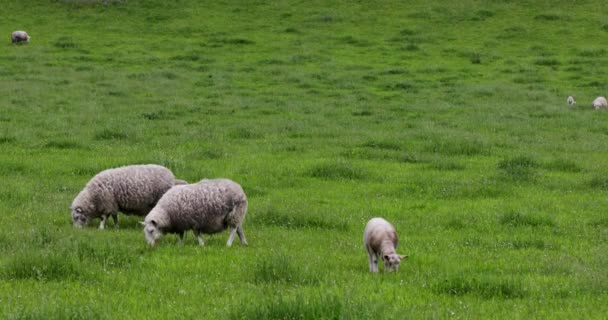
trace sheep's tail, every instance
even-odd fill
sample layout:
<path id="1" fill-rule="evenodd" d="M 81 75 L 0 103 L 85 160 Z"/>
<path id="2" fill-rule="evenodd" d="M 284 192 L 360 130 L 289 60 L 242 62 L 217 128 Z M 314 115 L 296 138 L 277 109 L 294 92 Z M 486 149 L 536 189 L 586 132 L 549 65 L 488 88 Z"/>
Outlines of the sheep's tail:
<path id="1" fill-rule="evenodd" d="M 245 199 L 235 202 L 231 212 L 226 216 L 226 224 L 229 226 L 235 227 L 241 225 L 244 219 L 247 212 L 248 204 L 246 199 Z"/>
<path id="2" fill-rule="evenodd" d="M 188 182 L 184 180 L 178 179 L 174 179 L 174 185 L 183 185 L 188 184 Z"/>

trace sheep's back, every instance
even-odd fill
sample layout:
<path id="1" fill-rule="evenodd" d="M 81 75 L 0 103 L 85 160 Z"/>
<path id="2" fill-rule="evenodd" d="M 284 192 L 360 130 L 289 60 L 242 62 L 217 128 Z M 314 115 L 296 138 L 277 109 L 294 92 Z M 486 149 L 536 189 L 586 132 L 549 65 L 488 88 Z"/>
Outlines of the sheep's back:
<path id="1" fill-rule="evenodd" d="M 132 213 L 144 215 L 149 212 L 162 196 L 168 190 L 173 186 L 174 180 L 174 176 L 170 170 L 164 167 L 156 165 L 138 165 L 136 166 L 127 166 L 103 171 L 94 177 L 89 184 L 94 185 L 105 197 L 115 201 L 120 210 L 127 213 Z"/>
<path id="2" fill-rule="evenodd" d="M 219 180 L 205 180 L 195 184 L 185 185 L 178 185 L 169 190 L 159 201 L 158 206 L 162 207 L 169 216 L 171 226 L 181 230 L 194 229 L 199 230 L 205 233 L 213 233 L 223 231 L 226 227 L 226 216 L 233 210 L 235 206 L 247 201 L 245 197 L 244 193 L 238 184 L 218 179 Z"/>

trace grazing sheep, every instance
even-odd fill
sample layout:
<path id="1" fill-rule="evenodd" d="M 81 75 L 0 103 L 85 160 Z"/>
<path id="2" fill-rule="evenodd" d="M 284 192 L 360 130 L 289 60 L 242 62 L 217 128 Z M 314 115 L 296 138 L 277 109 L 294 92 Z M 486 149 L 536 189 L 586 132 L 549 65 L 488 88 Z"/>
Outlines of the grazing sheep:
<path id="1" fill-rule="evenodd" d="M 74 227 L 84 227 L 93 219 L 100 217 L 101 221 L 98 229 L 104 229 L 107 218 L 112 215 L 116 228 L 118 225 L 118 211 L 128 214 L 144 216 L 153 208 L 165 192 L 175 185 L 187 183 L 182 180 L 176 180 L 172 172 L 163 166 L 155 165 L 131 165 L 102 171 L 93 177 L 76 197 L 71 206 L 71 213 Z"/>
<path id="2" fill-rule="evenodd" d="M 372 218 L 367 224 L 364 231 L 364 242 L 369 258 L 369 267 L 371 272 L 378 272 L 378 259 L 382 258 L 384 262 L 385 272 L 396 271 L 398 270 L 400 264 L 400 260 L 407 258 L 409 256 L 399 255 L 395 251 L 398 244 L 398 236 L 394 227 L 388 222 L 382 218 Z"/>
<path id="3" fill-rule="evenodd" d="M 30 36 L 24 31 L 14 31 L 11 36 L 12 43 L 29 43 L 30 40 Z"/>
<path id="4" fill-rule="evenodd" d="M 576 105 L 576 102 L 573 96 L 568 96 L 567 101 L 567 102 L 569 106 L 573 106 Z"/>
<path id="5" fill-rule="evenodd" d="M 595 99 L 592 104 L 593 104 L 594 109 L 607 108 L 608 108 L 608 102 L 605 97 L 601 96 Z"/>
<path id="6" fill-rule="evenodd" d="M 226 245 L 231 246 L 236 232 L 242 244 L 247 245 L 242 226 L 247 210 L 248 203 L 244 192 L 240 185 L 228 179 L 209 179 L 193 184 L 177 186 L 171 189 L 160 199 L 158 203 L 146 217 L 143 223 L 145 236 L 148 243 L 153 246 L 164 233 L 177 233 L 182 241 L 186 231 L 193 230 L 200 245 L 204 245 L 201 234 L 211 234 L 221 232 L 230 226 L 231 232 Z"/>

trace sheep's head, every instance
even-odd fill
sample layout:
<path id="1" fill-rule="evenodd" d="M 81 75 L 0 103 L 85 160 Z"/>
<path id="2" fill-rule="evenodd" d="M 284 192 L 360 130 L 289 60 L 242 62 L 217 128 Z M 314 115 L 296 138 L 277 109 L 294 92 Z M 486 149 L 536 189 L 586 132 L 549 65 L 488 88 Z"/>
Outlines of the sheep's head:
<path id="1" fill-rule="evenodd" d="M 150 219 L 151 220 L 146 219 L 146 221 L 141 223 L 144 227 L 144 232 L 146 239 L 146 241 L 151 245 L 149 246 L 154 246 L 156 242 L 162 235 L 162 233 L 158 227 L 158 224 L 156 220 Z"/>
<path id="2" fill-rule="evenodd" d="M 386 273 L 387 272 L 398 271 L 400 265 L 400 261 L 407 258 L 409 256 L 403 255 L 399 255 L 395 253 L 391 253 L 393 254 L 387 254 L 383 256 L 383 259 Z"/>
<path id="3" fill-rule="evenodd" d="M 75 227 L 81 228 L 85 226 L 90 222 L 91 218 L 95 216 L 96 208 L 93 202 L 94 202 L 87 189 L 83 189 L 77 196 L 74 200 L 71 206 L 71 215 L 73 223 Z"/>
<path id="4" fill-rule="evenodd" d="M 71 213 L 73 224 L 74 226 L 78 228 L 82 228 L 88 224 L 90 219 L 85 213 L 83 208 L 79 206 L 77 206 L 71 208 Z"/>

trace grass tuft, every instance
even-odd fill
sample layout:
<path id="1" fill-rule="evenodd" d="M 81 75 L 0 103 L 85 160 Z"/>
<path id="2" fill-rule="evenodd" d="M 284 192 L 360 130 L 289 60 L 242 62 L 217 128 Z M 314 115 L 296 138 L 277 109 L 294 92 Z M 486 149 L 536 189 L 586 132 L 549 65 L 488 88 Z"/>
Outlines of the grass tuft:
<path id="1" fill-rule="evenodd" d="M 101 130 L 100 130 L 95 133 L 94 138 L 96 140 L 131 140 L 133 135 L 129 132 L 123 129 L 117 129 L 105 128 Z"/>
<path id="2" fill-rule="evenodd" d="M 554 221 L 550 218 L 545 216 L 526 214 L 521 213 L 513 211 L 510 211 L 503 214 L 499 218 L 499 223 L 503 225 L 514 227 L 530 227 L 551 226 L 555 225 Z"/>
<path id="3" fill-rule="evenodd" d="M 319 282 L 319 274 L 309 274 L 305 272 L 301 266 L 294 264 L 286 254 L 282 253 L 272 254 L 267 257 L 258 260 L 254 266 L 252 279 L 253 279 L 255 283 L 273 283 L 297 285 L 310 285 Z"/>
<path id="4" fill-rule="evenodd" d="M 588 183 L 591 188 L 598 189 L 605 191 L 608 191 L 608 177 L 607 177 L 603 175 L 601 176 L 597 176 L 592 178 Z"/>
<path id="5" fill-rule="evenodd" d="M 346 311 L 342 302 L 336 295 L 299 295 L 295 297 L 286 297 L 281 295 L 277 295 L 270 298 L 266 298 L 255 304 L 245 303 L 241 303 L 242 308 L 238 308 L 230 314 L 232 319 L 310 319 L 335 319 L 352 318 L 345 315 Z M 355 309 L 350 311 L 354 313 Z"/>
<path id="6" fill-rule="evenodd" d="M 497 165 L 497 168 L 503 172 L 510 180 L 519 181 L 528 181 L 532 180 L 535 176 L 535 168 L 539 166 L 536 161 L 531 158 L 527 156 L 518 156 L 513 158 L 501 160 Z"/>
<path id="7" fill-rule="evenodd" d="M 257 212 L 251 219 L 251 223 L 262 226 L 271 225 L 277 226 L 290 229 L 315 229 L 338 230 L 344 231 L 349 229 L 348 222 L 344 219 L 330 218 L 322 214 L 308 212 L 306 213 L 283 212 L 272 207 Z"/>
<path id="8" fill-rule="evenodd" d="M 57 253 L 47 253 L 36 251 L 26 251 L 9 258 L 2 269 L 2 277 L 7 280 L 11 279 L 29 279 L 41 281 L 55 280 L 60 281 L 65 281 L 77 279 L 81 276 L 77 263 L 71 256 L 61 256 Z"/>
<path id="9" fill-rule="evenodd" d="M 484 278 L 480 279 L 476 278 L 471 275 L 463 275 L 461 276 L 454 276 L 434 284 L 434 291 L 441 294 L 445 294 L 457 296 L 474 295 L 487 299 L 507 299 L 522 298 L 528 296 L 522 284 L 516 281 L 502 280 L 496 280 L 492 278 Z"/>
<path id="10" fill-rule="evenodd" d="M 322 163 L 314 166 L 308 171 L 307 175 L 315 178 L 330 179 L 360 180 L 366 178 L 367 174 L 362 168 L 356 166 L 351 163 L 344 161 L 338 161 L 332 162 Z"/>

